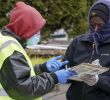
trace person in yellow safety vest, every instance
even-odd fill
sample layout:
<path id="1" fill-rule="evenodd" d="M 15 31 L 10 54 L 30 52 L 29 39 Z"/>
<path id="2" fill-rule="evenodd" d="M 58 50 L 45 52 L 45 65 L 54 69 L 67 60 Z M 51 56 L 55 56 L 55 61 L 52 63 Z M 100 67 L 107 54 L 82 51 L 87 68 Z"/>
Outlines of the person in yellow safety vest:
<path id="1" fill-rule="evenodd" d="M 66 69 L 59 70 L 60 68 L 68 63 L 68 61 L 61 61 L 62 57 L 63 56 L 58 56 L 51 59 L 43 64 L 37 65 L 34 66 L 34 70 L 32 67 L 32 64 L 23 47 L 25 45 L 23 44 L 31 45 L 36 44 L 34 43 L 38 42 L 39 32 L 43 27 L 46 21 L 36 9 L 28 5 L 23 2 L 17 2 L 15 7 L 11 10 L 9 18 L 10 18 L 10 20 L 8 24 L 4 27 L 3 28 L 0 34 L 0 81 L 1 85 L 0 90 L 0 100 L 4 99 L 5 100 L 42 100 L 41 96 L 42 96 L 51 91 L 57 83 L 65 84 L 67 82 L 68 78 L 76 74 L 76 72 L 72 72 Z"/>

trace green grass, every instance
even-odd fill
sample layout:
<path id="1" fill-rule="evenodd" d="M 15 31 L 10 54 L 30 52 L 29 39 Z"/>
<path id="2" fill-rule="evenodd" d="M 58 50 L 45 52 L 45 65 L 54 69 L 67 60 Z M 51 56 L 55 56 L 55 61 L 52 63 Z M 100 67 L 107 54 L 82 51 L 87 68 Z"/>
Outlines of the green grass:
<path id="1" fill-rule="evenodd" d="M 36 57 L 31 58 L 31 61 L 33 65 L 37 64 L 41 64 L 49 60 L 51 57 L 47 58 L 38 57 L 34 56 Z"/>

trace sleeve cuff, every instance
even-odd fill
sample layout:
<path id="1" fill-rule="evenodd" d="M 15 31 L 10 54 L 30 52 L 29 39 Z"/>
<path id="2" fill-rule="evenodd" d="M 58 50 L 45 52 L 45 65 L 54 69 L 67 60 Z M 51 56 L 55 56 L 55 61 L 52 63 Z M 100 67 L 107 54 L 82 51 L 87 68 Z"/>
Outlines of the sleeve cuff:
<path id="1" fill-rule="evenodd" d="M 59 83 L 58 82 L 58 79 L 55 73 L 50 73 L 50 74 L 53 79 L 55 84 Z"/>
<path id="2" fill-rule="evenodd" d="M 39 67 L 42 72 L 49 72 L 46 66 L 46 63 L 42 64 L 40 64 Z"/>
<path id="3" fill-rule="evenodd" d="M 43 73 L 44 72 L 48 72 L 46 65 L 46 63 L 42 64 L 36 65 L 34 67 L 35 74 L 38 74 L 36 75 Z"/>

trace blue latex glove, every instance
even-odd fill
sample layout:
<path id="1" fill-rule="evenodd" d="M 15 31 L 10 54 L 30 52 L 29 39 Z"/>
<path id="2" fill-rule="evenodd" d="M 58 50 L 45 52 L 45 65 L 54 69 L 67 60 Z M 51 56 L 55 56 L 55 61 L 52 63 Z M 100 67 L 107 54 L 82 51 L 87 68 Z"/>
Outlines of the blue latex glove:
<path id="1" fill-rule="evenodd" d="M 58 78 L 58 82 L 62 84 L 65 84 L 69 78 L 70 77 L 78 74 L 74 71 L 71 71 L 63 69 L 63 70 L 56 71 L 55 74 L 56 74 Z"/>
<path id="2" fill-rule="evenodd" d="M 48 61 L 47 60 L 46 66 L 48 71 L 50 72 L 54 72 L 60 69 L 62 66 L 67 64 L 68 63 L 67 59 L 66 61 L 58 61 L 63 58 L 62 54 L 61 56 L 58 56 L 53 58 Z"/>

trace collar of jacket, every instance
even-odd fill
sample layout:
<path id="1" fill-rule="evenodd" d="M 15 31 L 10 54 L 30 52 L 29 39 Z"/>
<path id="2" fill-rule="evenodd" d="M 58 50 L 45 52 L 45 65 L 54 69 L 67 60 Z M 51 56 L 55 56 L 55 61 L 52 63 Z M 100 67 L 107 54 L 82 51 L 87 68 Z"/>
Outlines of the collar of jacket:
<path id="1" fill-rule="evenodd" d="M 90 42 L 91 43 L 89 39 L 89 36 L 87 32 L 84 36 L 83 34 L 83 37 L 80 39 L 85 42 Z M 110 38 L 107 38 L 103 43 L 103 44 L 110 43 Z"/>
<path id="2" fill-rule="evenodd" d="M 1 31 L 2 34 L 6 36 L 10 36 L 14 38 L 21 44 L 23 48 L 26 48 L 26 41 L 25 41 L 14 35 L 14 33 L 9 31 L 6 27 L 3 27 Z"/>

